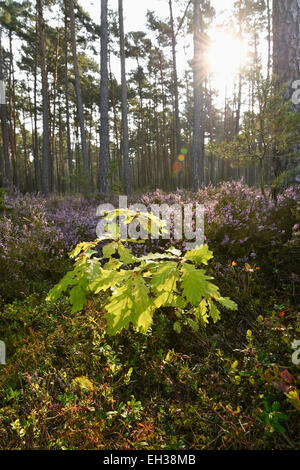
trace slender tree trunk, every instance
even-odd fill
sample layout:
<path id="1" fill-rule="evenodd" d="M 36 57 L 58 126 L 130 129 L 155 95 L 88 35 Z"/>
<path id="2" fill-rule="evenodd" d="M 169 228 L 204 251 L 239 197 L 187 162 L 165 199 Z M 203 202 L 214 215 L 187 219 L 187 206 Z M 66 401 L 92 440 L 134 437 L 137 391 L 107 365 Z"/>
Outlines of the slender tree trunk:
<path id="1" fill-rule="evenodd" d="M 273 48 L 274 72 L 278 78 L 278 85 L 288 84 L 287 88 L 285 92 L 285 100 L 291 100 L 295 90 L 292 83 L 300 79 L 300 4 L 298 0 L 273 0 Z M 296 155 L 299 150 L 299 146 L 295 145 L 290 151 L 295 155 L 292 158 L 283 162 L 282 169 L 295 169 L 295 174 L 290 180 L 300 184 L 300 159 Z M 294 102 L 291 109 L 296 113 L 300 108 L 300 103 Z M 275 162 L 275 173 L 281 172 L 279 161 Z M 278 156 L 274 158 L 278 161 Z"/>
<path id="2" fill-rule="evenodd" d="M 162 59 L 162 54 L 159 50 L 159 57 L 160 77 L 161 83 L 162 105 L 162 130 L 161 134 L 163 153 L 163 164 L 162 171 L 163 177 L 164 189 L 168 189 L 170 173 L 169 168 L 168 153 L 167 144 L 166 129 L 167 125 L 166 118 L 166 95 L 164 83 L 164 79 Z"/>
<path id="3" fill-rule="evenodd" d="M 121 71 L 122 100 L 122 115 L 123 137 L 123 149 L 124 171 L 124 181 L 125 191 L 127 195 L 131 195 L 130 167 L 129 160 L 129 151 L 128 128 L 128 111 L 127 88 L 126 76 L 125 53 L 125 37 L 124 32 L 123 9 L 123 0 L 119 0 L 119 19 L 120 41 L 120 49 Z"/>
<path id="4" fill-rule="evenodd" d="M 24 124 L 26 121 L 25 110 L 23 106 L 22 119 L 23 117 L 22 122 L 20 116 L 18 116 L 19 124 L 22 137 L 23 148 L 24 166 L 24 170 L 23 174 L 24 180 L 24 189 L 26 192 L 30 192 L 32 188 L 31 187 L 30 163 L 29 160 L 27 145 L 27 134 L 25 124 Z"/>
<path id="5" fill-rule="evenodd" d="M 71 144 L 70 125 L 69 99 L 69 87 L 68 64 L 68 20 L 67 13 L 65 13 L 65 95 L 66 117 L 66 122 L 67 144 L 67 153 L 69 176 L 69 189 L 72 194 L 73 191 L 73 157 Z M 67 12 L 66 4 L 68 0 L 65 0 L 65 11 Z"/>
<path id="6" fill-rule="evenodd" d="M 42 188 L 41 177 L 39 157 L 39 143 L 38 136 L 37 113 L 37 67 L 35 62 L 34 71 L 34 152 L 33 150 L 34 156 L 35 175 L 36 181 L 36 187 L 38 192 L 41 192 Z M 38 56 L 36 49 L 36 61 Z"/>
<path id="7" fill-rule="evenodd" d="M 173 7 L 172 0 L 169 0 L 170 21 L 171 29 L 172 53 L 173 80 L 174 105 L 175 121 L 175 136 L 176 138 L 175 142 L 176 144 L 175 157 L 176 159 L 181 152 L 181 130 L 179 110 L 179 103 L 178 80 L 177 68 L 176 47 L 176 40 L 174 28 Z M 179 174 L 178 181 L 179 186 L 181 186 L 183 181 L 184 176 L 181 171 Z"/>
<path id="8" fill-rule="evenodd" d="M 47 195 L 50 189 L 50 144 L 49 121 L 49 102 L 48 89 L 47 72 L 46 63 L 45 40 L 44 29 L 43 6 L 43 0 L 37 0 L 38 25 L 39 35 L 39 41 L 40 45 L 39 49 L 40 55 L 40 63 L 42 79 L 42 96 L 43 118 L 43 130 L 42 171 L 42 189 L 44 194 Z"/>
<path id="9" fill-rule="evenodd" d="M 13 169 L 13 176 L 12 180 L 14 185 L 18 188 L 19 180 L 17 164 L 17 155 L 16 132 L 16 107 L 15 88 L 14 65 L 14 59 L 12 45 L 12 32 L 10 29 L 9 34 L 9 45 L 10 55 L 9 78 L 9 119 L 8 128 L 10 148 L 11 157 Z"/>
<path id="10" fill-rule="evenodd" d="M 272 22 L 271 13 L 270 0 L 267 0 L 267 20 L 268 26 L 267 24 L 268 34 L 267 38 L 268 42 L 268 52 L 267 71 L 267 77 L 268 81 L 270 79 L 271 71 L 271 62 L 272 58 L 271 53 L 272 30 Z"/>
<path id="11" fill-rule="evenodd" d="M 138 84 L 139 96 L 139 103 L 140 125 L 140 134 L 139 132 L 140 140 L 141 154 L 142 172 L 141 176 L 142 186 L 143 190 L 148 183 L 148 171 L 146 159 L 145 142 L 145 128 L 144 109 L 144 105 L 143 86 L 141 81 L 139 80 Z M 138 65 L 138 68 L 140 68 L 140 65 Z"/>
<path id="12" fill-rule="evenodd" d="M 242 53 L 240 50 L 238 81 L 238 88 L 237 105 L 236 114 L 235 131 L 235 135 L 239 134 L 240 128 L 241 107 L 242 103 L 241 104 L 242 98 Z M 241 7 L 241 2 L 239 5 L 240 10 L 239 11 L 239 39 L 241 42 L 242 38 L 242 28 Z"/>
<path id="13" fill-rule="evenodd" d="M 85 122 L 83 110 L 83 105 L 81 89 L 79 69 L 78 62 L 76 40 L 75 23 L 74 4 L 74 0 L 69 0 L 69 6 L 70 22 L 71 34 L 72 50 L 74 67 L 75 81 L 76 98 L 79 121 L 81 140 L 82 159 L 83 159 L 84 192 L 87 193 L 89 190 L 89 168 L 87 148 L 86 141 L 86 137 Z"/>
<path id="14" fill-rule="evenodd" d="M 64 151 L 64 149 L 63 142 L 64 144 L 63 135 L 62 119 L 62 115 L 61 104 L 59 107 L 59 156 L 60 170 L 58 174 L 61 178 L 60 186 L 60 190 L 64 195 L 65 191 L 65 166 L 63 157 Z"/>
<path id="15" fill-rule="evenodd" d="M 199 166 L 203 163 L 199 160 L 202 159 L 201 150 L 202 150 L 201 135 L 201 82 L 202 78 L 201 69 L 201 23 L 200 21 L 201 17 L 200 0 L 194 0 L 194 18 L 193 22 L 194 26 L 194 47 L 193 70 L 193 85 L 194 101 L 193 124 L 193 132 L 192 153 L 191 157 L 192 163 L 192 183 L 193 191 L 197 191 L 199 187 Z"/>
<path id="16" fill-rule="evenodd" d="M 52 126 L 52 134 L 50 131 L 51 139 L 50 137 L 51 148 L 50 171 L 50 184 L 51 192 L 55 191 L 55 181 L 54 172 L 56 149 L 56 100 L 57 92 L 58 70 L 58 58 L 59 50 L 60 34 L 58 28 L 57 35 L 55 55 L 55 65 L 53 77 L 53 103 Z M 50 122 L 50 129 L 51 127 L 51 120 Z"/>
<path id="17" fill-rule="evenodd" d="M 123 178 L 122 169 L 122 165 L 121 152 L 119 140 L 119 135 L 117 117 L 117 112 L 115 94 L 113 79 L 112 71 L 111 69 L 110 52 L 108 55 L 109 75 L 110 81 L 111 99 L 113 111 L 113 121 L 114 133 L 116 141 L 115 149 L 116 149 L 115 153 L 118 154 L 116 158 L 118 163 L 118 175 L 121 182 Z"/>
<path id="18" fill-rule="evenodd" d="M 3 72 L 3 64 L 2 43 L 1 39 L 2 31 L 0 27 L 0 88 L 1 86 L 0 93 L 0 99 L 1 99 L 0 103 L 1 125 L 2 130 L 3 150 L 4 155 L 5 177 L 5 186 L 12 187 L 12 182 L 10 164 L 9 157 L 8 138 L 7 115 L 6 103 L 5 96 L 5 88 Z"/>
<path id="19" fill-rule="evenodd" d="M 107 0 L 101 0 L 101 72 L 100 95 L 100 110 L 101 116 L 100 139 L 100 166 L 99 189 L 100 193 L 108 195 L 110 190 L 109 183 L 109 96 L 108 60 L 108 17 L 107 19 L 108 9 Z"/>

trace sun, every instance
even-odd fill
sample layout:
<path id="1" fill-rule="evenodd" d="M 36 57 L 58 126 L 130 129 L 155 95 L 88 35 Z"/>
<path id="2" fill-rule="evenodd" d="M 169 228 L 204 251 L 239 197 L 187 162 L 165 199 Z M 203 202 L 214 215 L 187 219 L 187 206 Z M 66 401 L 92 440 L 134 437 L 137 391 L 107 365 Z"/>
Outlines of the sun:
<path id="1" fill-rule="evenodd" d="M 237 75 L 240 69 L 245 63 L 247 52 L 244 42 L 237 37 L 226 32 L 219 31 L 214 34 L 214 38 L 210 46 L 207 51 L 207 61 L 210 72 L 218 78 L 226 81 Z"/>

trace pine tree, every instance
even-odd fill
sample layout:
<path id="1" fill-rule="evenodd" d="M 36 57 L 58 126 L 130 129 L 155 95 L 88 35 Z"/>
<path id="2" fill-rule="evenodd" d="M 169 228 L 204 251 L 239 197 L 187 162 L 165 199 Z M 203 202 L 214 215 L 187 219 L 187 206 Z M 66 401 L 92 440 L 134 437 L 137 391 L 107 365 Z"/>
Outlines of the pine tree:
<path id="1" fill-rule="evenodd" d="M 5 181 L 7 186 L 11 188 L 12 182 L 10 164 L 9 156 L 8 139 L 7 113 L 6 106 L 5 89 L 5 85 L 3 73 L 3 64 L 2 41 L 2 31 L 0 27 L 0 83 L 1 91 L 0 89 L 1 100 L 0 104 L 1 126 L 2 130 L 3 150 L 4 155 L 5 175 Z"/>
<path id="2" fill-rule="evenodd" d="M 89 166 L 87 150 L 86 139 L 85 118 L 84 120 L 83 105 L 80 78 L 77 53 L 76 38 L 75 23 L 74 4 L 73 0 L 69 0 L 69 6 L 70 22 L 71 32 L 72 50 L 74 66 L 75 78 L 75 83 L 77 106 L 77 110 L 79 119 L 79 123 L 80 129 L 83 164 L 84 188 L 84 192 L 89 192 Z"/>
<path id="3" fill-rule="evenodd" d="M 42 190 L 45 195 L 49 194 L 50 188 L 50 141 L 49 118 L 49 107 L 48 84 L 46 62 L 45 37 L 44 27 L 43 6 L 43 0 L 37 0 L 36 7 L 37 5 L 39 41 L 39 53 L 42 81 L 42 95 L 43 117 L 43 139 L 42 162 Z"/>
<path id="4" fill-rule="evenodd" d="M 101 71 L 100 94 L 100 112 L 101 116 L 100 139 L 100 164 L 99 187 L 100 194 L 108 195 L 110 190 L 109 183 L 109 97 L 108 58 L 108 17 L 107 19 L 108 11 L 107 0 L 101 0 Z"/>
<path id="5" fill-rule="evenodd" d="M 124 170 L 124 181 L 125 191 L 127 195 L 130 195 L 131 191 L 130 173 L 129 156 L 128 125 L 128 113 L 127 90 L 126 72 L 125 61 L 125 41 L 124 32 L 123 9 L 123 0 L 119 0 L 119 23 L 120 45 L 121 74 L 122 96 L 122 114 L 123 136 L 123 148 Z"/>
<path id="6" fill-rule="evenodd" d="M 278 79 L 278 86 L 286 86 L 284 94 L 286 101 L 291 100 L 295 90 L 293 84 L 300 79 L 300 5 L 298 0 L 273 0 L 273 48 L 274 72 Z M 295 168 L 294 182 L 300 183 L 300 170 L 299 147 L 295 144 L 291 151 L 294 156 L 288 164 L 287 161 L 281 163 L 280 158 L 275 157 L 275 176 L 278 177 L 281 171 L 291 168 Z M 294 102 L 292 107 L 293 111 L 300 111 L 300 103 Z"/>

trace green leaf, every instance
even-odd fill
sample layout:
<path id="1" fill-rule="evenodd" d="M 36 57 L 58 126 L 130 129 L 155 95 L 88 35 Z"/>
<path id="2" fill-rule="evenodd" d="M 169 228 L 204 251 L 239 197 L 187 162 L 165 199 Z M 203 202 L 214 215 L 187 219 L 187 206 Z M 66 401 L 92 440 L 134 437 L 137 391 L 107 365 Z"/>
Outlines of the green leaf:
<path id="1" fill-rule="evenodd" d="M 196 320 L 203 324 L 204 326 L 209 323 L 208 317 L 209 319 L 208 312 L 208 305 L 206 299 L 203 299 L 194 311 L 195 316 Z"/>
<path id="2" fill-rule="evenodd" d="M 75 284 L 78 282 L 74 274 L 74 271 L 70 271 L 65 275 L 59 283 L 50 290 L 46 299 L 48 301 L 55 301 L 60 297 L 63 292 L 65 292 L 72 283 Z"/>
<path id="3" fill-rule="evenodd" d="M 201 245 L 200 247 L 193 250 L 188 251 L 185 255 L 184 258 L 187 260 L 192 261 L 198 264 L 199 265 L 203 264 L 207 265 L 209 260 L 213 258 L 213 252 L 209 250 L 207 245 Z"/>
<path id="4" fill-rule="evenodd" d="M 134 302 L 133 307 L 132 318 L 132 322 L 136 329 L 145 334 L 151 325 L 154 311 L 154 306 L 152 301 L 149 295 L 149 289 L 146 284 L 144 280 L 141 276 L 137 276 L 132 283 L 132 290 L 131 294 Z"/>
<path id="5" fill-rule="evenodd" d="M 162 291 L 166 291 L 170 292 L 176 288 L 176 282 L 179 278 L 179 273 L 177 269 L 177 263 L 175 262 L 165 261 L 167 262 L 162 263 L 156 268 L 152 271 L 153 275 L 151 282 L 152 287 L 157 293 L 161 293 Z"/>
<path id="6" fill-rule="evenodd" d="M 199 330 L 199 324 L 194 321 L 193 319 L 189 318 L 188 317 L 187 321 L 193 330 L 196 332 Z"/>
<path id="7" fill-rule="evenodd" d="M 104 316 L 107 321 L 107 332 L 111 335 L 115 335 L 123 329 L 128 329 L 131 318 L 133 303 L 131 296 L 131 282 L 129 282 L 125 285 L 120 287 L 114 294 L 108 304 L 105 308 L 107 312 Z"/>
<path id="8" fill-rule="evenodd" d="M 145 334 L 151 325 L 154 311 L 154 306 L 149 295 L 149 290 L 141 276 L 137 276 L 129 281 L 123 286 L 117 289 L 108 305 L 105 307 L 107 312 L 104 317 L 107 319 L 107 330 L 109 334 L 114 335 L 118 333 L 123 329 L 128 329 L 130 323 L 132 323 L 135 329 Z"/>
<path id="9" fill-rule="evenodd" d="M 273 402 L 272 407 L 272 411 L 278 411 L 280 407 L 280 403 L 278 401 L 274 401 L 276 402 Z"/>
<path id="10" fill-rule="evenodd" d="M 216 300 L 223 306 L 227 309 L 236 311 L 238 309 L 238 305 L 233 301 L 230 298 L 226 297 L 216 297 Z"/>
<path id="11" fill-rule="evenodd" d="M 182 280 L 183 294 L 192 305 L 198 306 L 203 297 L 209 298 L 213 293 L 218 293 L 218 288 L 212 284 L 207 281 L 213 278 L 205 275 L 205 271 L 197 269 L 193 265 L 185 264 L 181 267 Z"/>
<path id="12" fill-rule="evenodd" d="M 105 291 L 127 281 L 133 274 L 129 271 L 112 271 L 103 269 L 100 276 L 93 280 L 89 285 L 90 291 L 96 294 L 101 291 Z"/>
<path id="13" fill-rule="evenodd" d="M 174 331 L 178 333 L 179 335 L 181 332 L 181 326 L 179 322 L 175 322 L 173 325 L 173 327 Z"/>
<path id="14" fill-rule="evenodd" d="M 220 312 L 214 303 L 210 300 L 208 300 L 208 301 L 210 308 L 210 315 L 214 323 L 218 323 L 216 322 L 219 321 L 221 317 Z"/>
<path id="15" fill-rule="evenodd" d="M 121 243 L 119 243 L 118 246 L 118 251 L 120 258 L 121 261 L 126 265 L 135 263 L 137 260 L 138 259 L 134 256 L 132 254 L 130 250 L 124 247 L 125 246 Z"/>
<path id="16" fill-rule="evenodd" d="M 186 307 L 187 301 L 179 295 L 173 292 L 167 291 L 161 291 L 158 295 L 153 301 L 156 309 L 167 306 L 181 308 L 179 309 L 183 309 Z"/>
<path id="17" fill-rule="evenodd" d="M 290 419 L 286 414 L 279 412 L 277 413 L 277 417 L 279 420 L 287 422 L 291 420 Z"/>
<path id="18" fill-rule="evenodd" d="M 279 432 L 284 433 L 286 432 L 286 429 L 277 421 L 273 420 L 273 425 L 275 430 Z"/>
<path id="19" fill-rule="evenodd" d="M 86 251 L 91 248 L 95 247 L 98 243 L 98 240 L 97 240 L 93 242 L 84 242 L 77 244 L 77 245 L 74 250 L 70 253 L 70 257 L 72 258 L 76 258 L 82 251 Z"/>
<path id="20" fill-rule="evenodd" d="M 102 251 L 103 253 L 103 258 L 111 258 L 112 255 L 116 252 L 118 245 L 116 242 L 113 242 L 108 244 L 104 246 L 103 247 Z"/>
<path id="21" fill-rule="evenodd" d="M 83 309 L 84 306 L 86 302 L 86 297 L 87 293 L 86 291 L 81 284 L 78 284 L 71 289 L 70 294 L 70 302 L 72 306 L 72 313 L 75 313 Z"/>

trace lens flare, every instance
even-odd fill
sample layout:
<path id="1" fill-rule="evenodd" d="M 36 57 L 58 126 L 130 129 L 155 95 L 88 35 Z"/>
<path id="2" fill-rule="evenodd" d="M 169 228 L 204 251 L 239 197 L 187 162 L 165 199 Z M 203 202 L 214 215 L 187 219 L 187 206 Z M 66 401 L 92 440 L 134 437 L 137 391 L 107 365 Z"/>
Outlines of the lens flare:
<path id="1" fill-rule="evenodd" d="M 172 168 L 174 176 L 175 175 L 176 175 L 182 171 L 183 167 L 181 162 L 180 161 L 176 161 L 175 163 L 174 161 Z"/>

